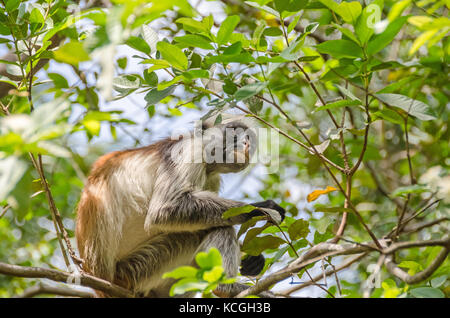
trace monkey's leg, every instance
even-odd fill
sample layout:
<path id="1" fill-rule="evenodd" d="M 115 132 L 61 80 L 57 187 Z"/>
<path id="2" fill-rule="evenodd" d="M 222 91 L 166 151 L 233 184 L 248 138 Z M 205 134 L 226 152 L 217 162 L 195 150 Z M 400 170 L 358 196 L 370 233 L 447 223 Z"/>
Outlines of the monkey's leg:
<path id="1" fill-rule="evenodd" d="M 169 297 L 169 290 L 174 281 L 170 279 L 163 279 L 162 276 L 165 272 L 169 272 L 179 266 L 190 264 L 197 248 L 201 243 L 205 233 L 199 232 L 180 232 L 176 233 L 166 233 L 156 236 L 141 244 L 136 250 L 126 257 L 118 261 L 116 265 L 115 282 L 116 283 L 135 292 L 137 296 Z"/>
<path id="2" fill-rule="evenodd" d="M 208 234 L 203 239 L 195 254 L 201 251 L 207 251 L 212 247 L 218 248 L 222 256 L 222 265 L 227 276 L 231 278 L 237 276 L 240 262 L 240 247 L 233 227 L 219 227 L 210 230 Z M 241 292 L 249 288 L 249 286 L 238 283 L 234 283 L 232 284 L 223 284 L 218 286 L 214 292 L 218 297 L 233 297 L 237 295 Z M 259 295 L 261 297 L 274 297 L 270 292 L 264 292 Z"/>

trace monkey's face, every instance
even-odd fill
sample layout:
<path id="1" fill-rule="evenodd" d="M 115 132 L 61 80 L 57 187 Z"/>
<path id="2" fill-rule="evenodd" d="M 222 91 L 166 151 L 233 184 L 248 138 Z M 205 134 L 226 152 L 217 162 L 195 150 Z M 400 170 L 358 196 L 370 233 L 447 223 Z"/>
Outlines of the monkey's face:
<path id="1" fill-rule="evenodd" d="M 251 155 L 255 152 L 256 144 L 256 135 L 254 131 L 239 121 L 235 121 L 224 124 L 220 124 L 205 130 L 203 135 L 204 145 L 204 158 L 209 170 L 221 173 L 237 172 L 247 167 L 250 161 Z"/>

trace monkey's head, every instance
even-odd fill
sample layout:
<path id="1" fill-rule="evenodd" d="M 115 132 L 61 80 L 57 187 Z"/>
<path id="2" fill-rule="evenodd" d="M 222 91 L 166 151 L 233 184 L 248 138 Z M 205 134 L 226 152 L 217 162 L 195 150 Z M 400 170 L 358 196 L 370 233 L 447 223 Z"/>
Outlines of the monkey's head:
<path id="1" fill-rule="evenodd" d="M 216 117 L 203 122 L 202 130 L 203 156 L 205 162 L 207 166 L 207 171 L 214 171 L 220 173 L 238 172 L 244 169 L 249 165 L 251 157 L 256 150 L 257 142 L 256 134 L 249 118 L 241 117 L 230 115 L 222 114 L 223 119 L 220 123 L 216 123 Z"/>

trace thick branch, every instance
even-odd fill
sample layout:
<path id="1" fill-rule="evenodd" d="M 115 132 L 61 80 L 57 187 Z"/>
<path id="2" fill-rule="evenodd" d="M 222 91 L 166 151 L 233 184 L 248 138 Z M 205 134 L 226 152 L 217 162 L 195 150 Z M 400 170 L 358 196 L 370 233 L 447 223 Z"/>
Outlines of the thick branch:
<path id="1" fill-rule="evenodd" d="M 15 297 L 18 298 L 29 298 L 44 294 L 51 295 L 55 295 L 69 297 L 92 298 L 96 296 L 93 292 L 77 290 L 64 285 L 58 286 L 53 286 L 40 282 L 35 285 L 27 289 L 21 294 Z"/>
<path id="2" fill-rule="evenodd" d="M 312 281 L 310 281 L 303 283 L 303 284 L 292 287 L 284 291 L 282 294 L 287 296 L 297 291 L 312 285 L 317 282 L 321 280 L 325 276 L 330 276 L 344 269 L 349 267 L 356 262 L 368 255 L 367 251 L 366 253 L 361 254 L 342 264 L 334 269 L 329 270 L 324 273 L 319 274 L 314 277 L 313 277 Z"/>
<path id="3" fill-rule="evenodd" d="M 385 261 L 385 265 L 388 271 L 393 275 L 399 278 L 406 283 L 412 285 L 420 282 L 430 277 L 440 265 L 444 262 L 448 255 L 450 251 L 450 246 L 445 246 L 438 255 L 428 267 L 424 270 L 414 275 L 410 275 L 398 267 L 393 261 L 392 256 L 388 256 Z"/>
<path id="4" fill-rule="evenodd" d="M 376 251 L 389 256 L 397 250 L 414 247 L 435 246 L 444 246 L 447 253 L 441 252 L 428 268 L 420 276 L 414 275 L 413 280 L 419 282 L 419 278 L 424 279 L 428 278 L 442 263 L 447 255 L 450 248 L 450 239 L 446 238 L 441 240 L 420 241 L 412 242 L 403 242 L 395 243 L 384 249 L 378 250 L 374 242 L 353 244 L 344 244 L 340 245 L 326 242 L 318 244 L 302 255 L 286 267 L 276 272 L 271 274 L 267 277 L 258 281 L 255 285 L 240 293 L 237 297 L 244 297 L 257 294 L 268 289 L 273 285 L 289 277 L 293 274 L 298 272 L 307 266 L 327 257 L 342 255 L 347 255 L 358 254 L 367 252 Z M 388 240 L 379 240 L 380 244 L 384 246 L 390 241 Z M 394 276 L 403 275 L 396 270 Z M 389 265 L 391 270 L 396 265 Z M 402 276 L 403 278 L 408 279 Z"/>
<path id="5" fill-rule="evenodd" d="M 74 275 L 66 272 L 50 269 L 35 267 L 30 267 L 7 264 L 0 261 L 0 274 L 11 276 L 30 278 L 46 278 L 54 281 L 66 283 L 71 280 L 74 280 Z M 80 274 L 80 285 L 104 292 L 115 297 L 133 297 L 132 293 L 126 289 L 102 279 L 86 274 Z"/>

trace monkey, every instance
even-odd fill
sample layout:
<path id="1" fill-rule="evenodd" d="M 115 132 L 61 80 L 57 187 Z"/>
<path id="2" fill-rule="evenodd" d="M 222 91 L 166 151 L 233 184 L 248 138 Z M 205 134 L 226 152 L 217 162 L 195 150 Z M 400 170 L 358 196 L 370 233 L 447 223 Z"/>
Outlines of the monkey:
<path id="1" fill-rule="evenodd" d="M 83 270 L 97 277 L 107 280 L 130 290 L 137 296 L 148 297 L 169 297 L 173 279 L 162 278 L 163 274 L 183 265 L 195 265 L 194 260 L 196 253 L 215 247 L 221 252 L 224 271 L 227 277 L 236 277 L 240 268 L 241 275 L 256 276 L 264 266 L 264 256 L 249 256 L 240 264 L 240 246 L 233 226 L 242 224 L 257 216 L 263 216 L 271 222 L 282 222 L 286 211 L 272 200 L 253 203 L 254 210 L 226 219 L 222 218 L 223 213 L 231 208 L 248 205 L 242 202 L 219 197 L 220 174 L 240 172 L 248 166 L 256 145 L 255 134 L 251 132 L 251 125 L 244 119 L 232 115 L 218 123 L 214 120 L 205 120 L 200 130 L 200 143 L 195 143 L 195 134 L 178 138 L 167 138 L 140 148 L 112 152 L 102 156 L 94 163 L 78 203 L 75 234 L 80 255 L 83 260 Z M 220 297 L 234 297 L 248 287 L 245 283 L 220 284 L 213 293 Z M 110 297 L 104 293 L 96 291 L 98 297 Z M 199 153 L 202 160 L 194 160 Z"/>

